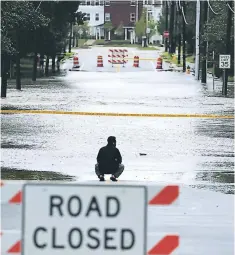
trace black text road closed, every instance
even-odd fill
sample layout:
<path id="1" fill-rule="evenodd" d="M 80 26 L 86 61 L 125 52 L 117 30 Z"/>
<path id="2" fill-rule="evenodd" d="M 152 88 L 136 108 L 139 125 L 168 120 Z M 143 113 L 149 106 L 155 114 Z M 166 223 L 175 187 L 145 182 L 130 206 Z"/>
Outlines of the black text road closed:
<path id="1" fill-rule="evenodd" d="M 45 184 L 25 184 L 23 194 L 24 194 L 23 203 L 23 255 L 73 255 L 77 254 L 88 255 L 96 255 L 100 254 L 105 255 L 111 254 L 142 255 L 146 254 L 146 211 L 147 201 L 146 188 L 143 186 L 97 185 Z"/>

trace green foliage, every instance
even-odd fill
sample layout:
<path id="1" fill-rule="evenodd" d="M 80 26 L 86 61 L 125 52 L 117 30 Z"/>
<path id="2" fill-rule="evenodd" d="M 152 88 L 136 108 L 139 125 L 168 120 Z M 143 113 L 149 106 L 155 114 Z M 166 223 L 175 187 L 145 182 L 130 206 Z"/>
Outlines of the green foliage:
<path id="1" fill-rule="evenodd" d="M 80 35 L 81 38 L 86 39 L 87 39 L 90 34 L 90 31 L 89 22 L 85 21 L 84 23 L 83 21 L 83 25 L 76 25 L 73 27 L 73 31 L 75 35 L 76 36 Z"/>
<path id="2" fill-rule="evenodd" d="M 123 26 L 123 22 L 121 22 L 115 31 L 116 35 L 121 36 L 124 34 Z"/>
<path id="3" fill-rule="evenodd" d="M 157 30 L 157 23 L 153 20 L 149 20 L 148 23 L 148 28 L 150 28 L 149 38 L 150 38 L 156 34 Z"/>
<path id="4" fill-rule="evenodd" d="M 113 28 L 112 22 L 108 21 L 110 22 L 105 22 L 104 27 L 104 29 L 108 30 L 106 31 L 111 31 L 114 27 Z"/>
<path id="5" fill-rule="evenodd" d="M 20 1 L 5 1 L 0 5 L 2 6 L 1 13 L 2 37 L 2 52 L 8 54 L 12 54 L 16 53 L 16 38 L 17 34 L 23 33 L 28 34 L 29 38 L 32 37 L 32 31 L 38 28 L 47 26 L 50 20 L 38 11 L 36 11 L 32 2 Z"/>
<path id="6" fill-rule="evenodd" d="M 16 39 L 19 38 L 19 45 L 17 46 L 21 56 L 31 52 L 39 52 L 43 54 L 51 55 L 61 51 L 65 44 L 69 33 L 70 28 L 69 23 L 78 24 L 83 24 L 84 20 L 84 14 L 80 12 L 77 12 L 79 2 L 75 1 L 3 1 L 1 5 L 2 7 L 1 11 L 2 39 L 2 50 L 3 54 L 16 54 Z"/>
<path id="7" fill-rule="evenodd" d="M 146 9 L 144 8 L 140 19 L 137 23 L 136 21 L 135 30 L 135 32 L 137 37 L 143 37 L 141 36 L 145 35 L 146 29 Z"/>

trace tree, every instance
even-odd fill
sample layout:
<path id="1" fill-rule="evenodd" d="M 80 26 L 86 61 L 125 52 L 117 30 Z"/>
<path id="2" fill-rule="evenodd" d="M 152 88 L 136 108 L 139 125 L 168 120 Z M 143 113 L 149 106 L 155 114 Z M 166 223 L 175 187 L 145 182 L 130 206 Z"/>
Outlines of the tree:
<path id="1" fill-rule="evenodd" d="M 105 32 L 106 30 L 106 36 L 108 32 L 109 33 L 112 31 L 114 27 L 113 28 L 112 22 L 108 21 L 110 22 L 105 22 L 104 26 Z"/>
<path id="2" fill-rule="evenodd" d="M 20 67 L 20 59 L 30 53 L 34 53 L 33 80 L 36 80 L 37 60 L 37 52 L 41 55 L 47 55 L 46 68 L 46 73 L 48 72 L 47 68 L 49 63 L 49 57 L 52 57 L 52 70 L 55 70 L 55 60 L 56 54 L 61 52 L 65 47 L 70 27 L 69 24 L 83 24 L 85 14 L 77 11 L 80 2 L 72 1 L 34 1 L 30 2 L 24 1 L 3 1 L 2 4 L 1 14 L 2 30 L 2 56 L 1 60 L 2 84 L 1 96 L 6 98 L 7 80 L 7 74 L 9 70 L 11 61 L 16 62 L 16 88 L 21 90 Z"/>
<path id="3" fill-rule="evenodd" d="M 144 7 L 140 20 L 137 23 L 136 21 L 135 30 L 136 36 L 140 38 L 144 35 L 145 35 L 146 31 L 146 11 Z"/>
<path id="4" fill-rule="evenodd" d="M 148 28 L 150 28 L 149 39 L 152 39 L 150 38 L 156 34 L 158 30 L 157 29 L 157 22 L 156 22 L 152 19 L 148 21 Z"/>
<path id="5" fill-rule="evenodd" d="M 116 35 L 121 37 L 122 36 L 124 35 L 123 23 L 122 20 L 117 28 L 116 27 L 115 33 Z"/>
<path id="6" fill-rule="evenodd" d="M 79 26 L 79 30 L 83 31 L 82 32 L 81 34 L 83 39 L 88 39 L 88 37 L 90 34 L 90 29 L 89 22 L 87 21 L 85 21 L 84 24 Z"/>
<path id="7" fill-rule="evenodd" d="M 26 43 L 22 44 L 23 35 L 28 34 L 31 39 L 33 36 L 33 31 L 39 27 L 47 26 L 49 21 L 48 19 L 37 10 L 35 10 L 33 3 L 24 1 L 23 2 L 13 1 L 2 2 L 2 8 L 1 12 L 2 18 L 2 32 L 3 36 L 2 47 L 2 61 L 1 59 L 2 67 L 2 84 L 1 97 L 6 97 L 7 85 L 7 74 L 9 70 L 10 66 L 10 60 L 14 57 L 16 61 L 16 88 L 20 90 L 21 89 L 20 68 L 20 58 L 27 48 L 32 49 L 31 45 L 28 41 L 24 40 Z"/>

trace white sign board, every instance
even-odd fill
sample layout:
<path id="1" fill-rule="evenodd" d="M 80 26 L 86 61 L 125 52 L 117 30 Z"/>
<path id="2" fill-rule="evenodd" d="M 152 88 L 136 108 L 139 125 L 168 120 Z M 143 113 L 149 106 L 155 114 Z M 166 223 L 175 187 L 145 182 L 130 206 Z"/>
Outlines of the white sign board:
<path id="1" fill-rule="evenodd" d="M 149 34 L 151 30 L 149 29 L 151 28 L 146 28 L 146 33 Z"/>
<path id="2" fill-rule="evenodd" d="M 126 255 L 146 255 L 146 230 L 147 192 L 145 186 L 99 185 L 59 184 L 25 184 L 23 192 L 23 208 L 22 255 L 76 255 L 80 254 L 85 255 L 119 255 L 123 253 Z"/>
<path id="3" fill-rule="evenodd" d="M 231 57 L 230 55 L 220 55 L 219 58 L 219 68 L 224 69 L 230 69 Z"/>

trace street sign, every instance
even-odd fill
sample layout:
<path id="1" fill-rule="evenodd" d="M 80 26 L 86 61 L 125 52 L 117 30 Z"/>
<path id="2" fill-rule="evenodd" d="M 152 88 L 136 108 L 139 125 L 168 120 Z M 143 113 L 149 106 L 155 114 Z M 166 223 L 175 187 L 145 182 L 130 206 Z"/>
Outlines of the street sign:
<path id="1" fill-rule="evenodd" d="M 220 55 L 219 58 L 219 68 L 224 69 L 230 69 L 231 61 L 231 56 L 229 55 Z"/>
<path id="2" fill-rule="evenodd" d="M 169 36 L 169 31 L 164 31 L 163 36 L 166 38 L 170 37 Z"/>
<path id="3" fill-rule="evenodd" d="M 151 29 L 150 28 L 146 28 L 146 32 L 148 35 L 151 31 Z"/>
<path id="4" fill-rule="evenodd" d="M 95 255 L 107 255 L 112 253 L 112 255 L 119 255 L 123 252 L 127 255 L 143 255 L 147 253 L 146 244 L 146 228 L 147 194 L 146 187 L 142 186 L 103 185 L 55 184 L 25 184 L 23 192 L 23 225 L 22 238 L 23 242 L 22 249 L 23 255 L 49 255 L 53 254 L 60 255 L 73 255 L 77 254 L 88 255 L 92 254 Z"/>

